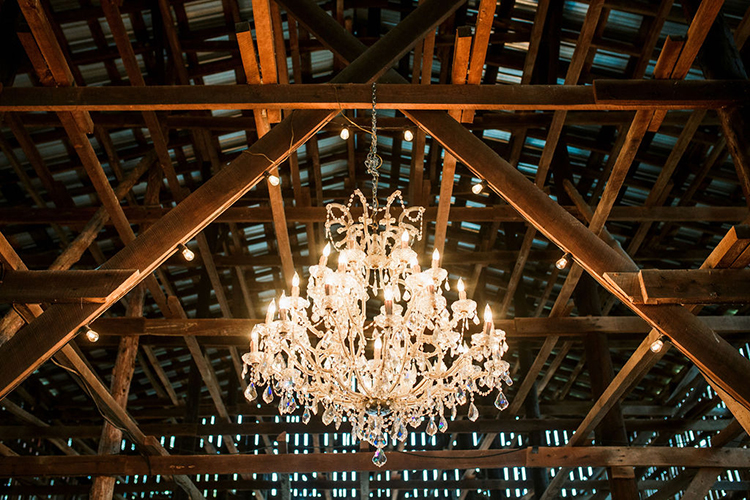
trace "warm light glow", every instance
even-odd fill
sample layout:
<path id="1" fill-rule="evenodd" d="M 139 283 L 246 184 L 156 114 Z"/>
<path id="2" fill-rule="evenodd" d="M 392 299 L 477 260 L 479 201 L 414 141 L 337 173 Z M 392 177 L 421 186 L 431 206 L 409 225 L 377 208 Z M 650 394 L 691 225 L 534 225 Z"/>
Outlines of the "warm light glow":
<path id="1" fill-rule="evenodd" d="M 331 250 L 331 248 L 330 243 L 327 243 L 324 248 L 323 250 L 323 254 L 326 258 L 330 256 Z"/>
<path id="2" fill-rule="evenodd" d="M 295 272 L 295 273 L 292 279 L 292 286 L 295 287 L 299 287 L 300 281 L 300 279 L 298 273 Z"/>
<path id="3" fill-rule="evenodd" d="M 274 320 L 272 319 L 274 318 L 276 311 L 276 302 L 273 298 L 267 309 L 266 322 L 269 323 Z"/>
<path id="4" fill-rule="evenodd" d="M 410 237 L 408 231 L 404 231 L 401 236 L 401 241 L 408 244 L 409 243 Z"/>
<path id="5" fill-rule="evenodd" d="M 475 184 L 474 184 L 471 189 L 472 191 L 475 195 L 479 195 L 482 192 L 484 187 L 482 182 L 480 182 Z"/>
<path id="6" fill-rule="evenodd" d="M 557 261 L 555 265 L 556 265 L 557 269 L 561 270 L 566 268 L 567 267 L 569 262 L 568 259 L 568 254 L 565 254 Z"/>
<path id="7" fill-rule="evenodd" d="M 184 259 L 189 262 L 194 260 L 195 256 L 194 252 L 191 251 L 188 247 L 183 245 L 182 248 L 181 252 Z"/>
<path id="8" fill-rule="evenodd" d="M 410 142 L 413 140 L 414 136 L 412 131 L 408 129 L 406 129 L 403 134 L 404 140 L 408 141 L 406 142 Z"/>
<path id="9" fill-rule="evenodd" d="M 349 127 L 343 127 L 340 133 L 340 138 L 343 140 L 347 140 L 350 136 L 350 132 L 348 128 Z"/>
<path id="10" fill-rule="evenodd" d="M 273 186 L 279 186 L 281 182 L 280 178 L 278 176 L 274 175 L 269 175 L 268 178 L 269 183 Z"/>
<path id="11" fill-rule="evenodd" d="M 467 295 L 465 290 L 465 286 L 463 281 L 460 277 L 457 284 L 457 285 L 459 297 L 459 300 L 464 301 L 467 299 Z"/>
<path id="12" fill-rule="evenodd" d="M 652 343 L 650 348 L 652 352 L 657 353 L 661 351 L 663 347 L 664 343 L 661 339 L 658 339 Z"/>
<path id="13" fill-rule="evenodd" d="M 279 309 L 282 310 L 288 310 L 289 308 L 290 302 L 290 298 L 286 296 L 284 292 L 282 292 L 282 294 L 279 300 Z"/>
<path id="14" fill-rule="evenodd" d="M 384 290 L 384 300 L 387 301 L 393 301 L 393 292 L 391 288 L 390 287 L 386 287 Z"/>
<path id="15" fill-rule="evenodd" d="M 375 338 L 374 347 L 377 351 L 378 350 L 382 349 L 382 341 L 380 337 Z"/>
<path id="16" fill-rule="evenodd" d="M 489 305 L 490 304 L 487 304 L 485 309 L 484 316 L 484 321 L 487 323 L 492 323 L 493 321 L 493 317 L 491 309 Z"/>
<path id="17" fill-rule="evenodd" d="M 98 341 L 100 337 L 98 333 L 94 330 L 90 328 L 88 328 L 86 332 L 86 336 L 89 341 L 93 343 Z"/>
<path id="18" fill-rule="evenodd" d="M 253 343 L 257 343 L 259 339 L 259 334 L 257 330 L 253 330 L 251 333 L 251 340 Z"/>

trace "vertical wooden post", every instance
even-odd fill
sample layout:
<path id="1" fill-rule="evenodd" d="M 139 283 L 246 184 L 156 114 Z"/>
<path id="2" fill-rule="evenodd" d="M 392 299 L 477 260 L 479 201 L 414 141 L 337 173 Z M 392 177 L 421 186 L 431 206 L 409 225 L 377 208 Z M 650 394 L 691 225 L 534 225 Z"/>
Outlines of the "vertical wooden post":
<path id="1" fill-rule="evenodd" d="M 121 338 L 116 361 L 112 374 L 110 390 L 115 401 L 124 409 L 126 406 L 135 364 L 135 360 L 138 348 L 139 338 L 135 335 L 129 335 Z M 122 431 L 115 427 L 110 422 L 105 422 L 100 441 L 98 451 L 100 455 L 111 455 L 119 453 L 122 440 Z M 109 500 L 113 497 L 115 481 L 115 477 L 105 476 L 96 476 L 93 482 L 90 494 L 91 500 Z M 130 295 L 127 314 L 130 317 L 142 317 L 144 300 L 144 285 L 138 285 Z"/>
<path id="2" fill-rule="evenodd" d="M 587 334 L 584 343 L 586 358 L 589 370 L 592 391 L 595 400 L 601 396 L 614 377 L 614 372 L 606 334 L 598 332 Z M 597 440 L 604 446 L 628 446 L 628 440 L 621 408 L 618 401 L 604 418 L 596 430 Z M 639 497 L 636 479 L 632 467 L 609 467 L 608 472 L 612 500 L 628 500 Z M 601 316 L 601 304 L 595 281 L 589 275 L 585 274 L 580 279 L 575 292 L 575 300 L 580 315 Z"/>

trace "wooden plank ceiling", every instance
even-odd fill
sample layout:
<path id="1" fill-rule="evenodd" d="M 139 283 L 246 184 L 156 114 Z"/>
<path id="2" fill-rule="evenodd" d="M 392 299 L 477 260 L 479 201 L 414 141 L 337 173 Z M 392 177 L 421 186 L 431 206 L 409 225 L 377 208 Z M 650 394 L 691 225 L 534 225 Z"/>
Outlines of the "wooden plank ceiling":
<path id="1" fill-rule="evenodd" d="M 747 447 L 750 428 L 750 287 L 750 128 L 748 124 L 750 8 L 745 0 L 339 0 L 319 4 L 310 0 L 0 0 L 0 300 L 0 498 L 383 498 L 733 498 L 750 496 Z M 410 203 L 427 207 L 423 255 L 438 247 L 453 281 L 463 277 L 471 297 L 501 313 L 496 326 L 507 331 L 513 380 L 508 411 L 499 415 L 489 400 L 479 402 L 481 418 L 473 423 L 460 414 L 445 433 L 429 439 L 421 428 L 391 452 L 385 469 L 376 470 L 345 424 L 336 432 L 315 417 L 307 427 L 296 416 L 279 418 L 274 404 L 245 402 L 240 357 L 268 302 L 319 259 L 324 243 L 325 204 L 371 188 L 363 163 L 368 142 L 370 81 L 379 81 L 380 193 L 402 189 Z M 90 322 L 100 340 L 79 335 Z M 189 262 L 182 255 L 183 243 L 197 256 Z M 554 265 L 565 254 L 570 265 L 561 270 Z"/>

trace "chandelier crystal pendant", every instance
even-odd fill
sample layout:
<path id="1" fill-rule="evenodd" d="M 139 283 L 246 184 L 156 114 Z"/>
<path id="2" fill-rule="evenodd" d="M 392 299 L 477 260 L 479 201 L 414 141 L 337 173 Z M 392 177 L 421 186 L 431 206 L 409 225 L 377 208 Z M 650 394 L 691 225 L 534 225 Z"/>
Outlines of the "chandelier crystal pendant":
<path id="1" fill-rule="evenodd" d="M 279 413 L 289 414 L 304 406 L 302 421 L 306 423 L 323 408 L 322 423 L 338 427 L 348 420 L 354 440 L 365 440 L 376 448 L 372 462 L 381 467 L 387 460 L 383 449 L 394 439 L 406 441 L 409 427 L 415 428 L 427 420 L 426 432 L 431 436 L 448 429 L 448 419 L 455 419 L 458 407 L 468 404 L 468 418 L 473 422 L 480 416 L 473 399 L 498 389 L 495 406 L 502 411 L 509 405 L 501 384 L 512 385 L 508 363 L 501 358 L 508 349 L 504 331 L 495 329 L 489 304 L 485 310 L 482 330 L 472 334 L 481 322 L 477 314 L 477 303 L 467 298 L 462 280 L 457 280 L 458 299 L 449 306 L 442 290 L 450 291 L 447 271 L 440 267 L 440 255 L 435 249 L 429 269 L 422 270 L 412 244 L 422 238 L 424 207 L 406 208 L 399 190 L 391 194 L 384 206 L 378 206 L 377 191 L 378 169 L 382 160 L 377 155 L 375 88 L 373 84 L 372 142 L 366 165 L 373 178 L 373 204 L 369 204 L 360 190 L 354 191 L 347 205 L 334 203 L 327 205 L 326 233 L 329 241 L 318 264 L 310 267 L 306 298 L 301 297 L 299 277 L 295 274 L 290 295 L 284 294 L 269 306 L 265 322 L 253 327 L 249 352 L 242 356 L 250 378 L 244 397 L 253 402 L 261 391 L 266 404 L 279 397 Z M 332 245 L 338 253 L 337 268 L 327 267 Z M 382 297 L 382 306 L 367 310 L 373 297 Z M 362 202 L 361 216 L 351 213 L 354 201 Z M 401 209 L 397 217 L 392 212 L 397 199 Z"/>

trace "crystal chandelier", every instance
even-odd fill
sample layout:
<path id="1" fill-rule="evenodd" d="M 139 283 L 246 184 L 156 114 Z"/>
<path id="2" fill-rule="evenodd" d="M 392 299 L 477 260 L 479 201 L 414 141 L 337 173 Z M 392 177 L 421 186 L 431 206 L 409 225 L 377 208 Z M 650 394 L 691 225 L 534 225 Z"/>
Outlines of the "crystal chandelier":
<path id="1" fill-rule="evenodd" d="M 442 290 L 450 290 L 447 271 L 440 267 L 440 255 L 435 249 L 430 267 L 422 271 L 417 253 L 410 246 L 422 237 L 424 207 L 405 207 L 399 190 L 391 194 L 382 208 L 377 201 L 378 168 L 382 162 L 377 154 L 375 88 L 373 84 L 372 142 L 365 165 L 373 177 L 372 205 L 358 189 L 345 205 L 334 203 L 327 205 L 326 234 L 329 241 L 318 264 L 310 267 L 306 299 L 300 295 L 299 278 L 295 273 L 290 296 L 283 293 L 279 300 L 270 302 L 265 322 L 252 329 L 250 351 L 242 357 L 251 380 L 244 393 L 249 402 L 256 399 L 260 390 L 266 404 L 280 396 L 279 413 L 288 415 L 303 406 L 302 422 L 308 423 L 321 406 L 323 425 L 334 424 L 337 430 L 345 419 L 350 423 L 355 440 L 365 440 L 376 448 L 372 461 L 379 466 L 386 464 L 384 449 L 391 439 L 406 440 L 409 427 L 415 428 L 427 419 L 426 433 L 431 436 L 448 429 L 447 415 L 454 420 L 458 407 L 469 403 L 468 417 L 472 422 L 479 417 L 474 395 L 487 396 L 495 387 L 499 390 L 494 404 L 501 411 L 509 406 L 501 384 L 512 385 L 508 363 L 501 358 L 508 349 L 504 331 L 495 329 L 489 305 L 485 308 L 482 332 L 470 333 L 480 322 L 476 302 L 467 298 L 462 280 L 457 281 L 459 299 L 448 307 Z M 382 305 L 368 316 L 368 300 L 382 293 Z M 338 252 L 337 269 L 327 267 L 332 246 Z M 362 216 L 352 214 L 352 205 L 356 200 L 362 203 Z M 396 218 L 394 203 L 399 200 L 401 211 Z"/>

